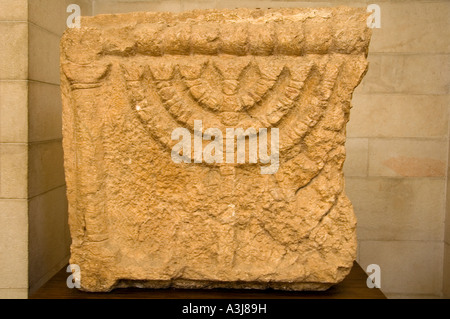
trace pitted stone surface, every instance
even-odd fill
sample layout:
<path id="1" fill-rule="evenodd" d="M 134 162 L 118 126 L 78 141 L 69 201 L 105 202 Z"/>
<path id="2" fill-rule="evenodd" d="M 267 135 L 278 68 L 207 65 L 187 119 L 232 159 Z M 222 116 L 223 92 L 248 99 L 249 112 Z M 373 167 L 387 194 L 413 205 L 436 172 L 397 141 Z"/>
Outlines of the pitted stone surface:
<path id="1" fill-rule="evenodd" d="M 181 13 L 139 13 L 83 17 L 81 29 L 68 29 L 61 40 L 61 83 L 63 102 L 63 129 L 70 230 L 72 238 L 71 263 L 81 266 L 81 288 L 88 291 L 108 291 L 116 287 L 267 288 L 294 290 L 322 290 L 342 280 L 351 269 L 356 253 L 355 219 L 352 206 L 344 191 L 345 127 L 349 117 L 352 93 L 367 70 L 367 52 L 371 33 L 366 24 L 367 14 L 363 8 L 327 8 L 323 9 L 237 10 L 203 10 Z M 261 174 L 260 163 L 174 163 L 170 151 L 178 141 L 171 140 L 171 132 L 179 126 L 193 131 L 194 120 L 202 120 L 203 129 L 217 128 L 224 132 L 229 128 L 279 128 L 279 168 L 275 174 Z"/>

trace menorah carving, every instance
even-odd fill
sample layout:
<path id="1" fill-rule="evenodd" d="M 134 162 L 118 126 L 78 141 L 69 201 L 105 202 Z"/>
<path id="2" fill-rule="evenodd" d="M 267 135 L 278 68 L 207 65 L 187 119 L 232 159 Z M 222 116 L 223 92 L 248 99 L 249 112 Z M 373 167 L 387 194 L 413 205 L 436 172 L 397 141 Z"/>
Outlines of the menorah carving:
<path id="1" fill-rule="evenodd" d="M 63 102 L 64 147 L 70 229 L 72 237 L 71 263 L 81 266 L 81 288 L 88 291 L 108 291 L 117 287 L 246 288 L 300 290 L 322 290 L 342 280 L 351 269 L 356 253 L 355 219 L 351 204 L 345 194 L 342 168 L 345 157 L 345 125 L 349 118 L 352 93 L 367 70 L 366 56 L 370 37 L 365 10 L 356 8 L 325 8 L 327 9 L 238 10 L 202 10 L 177 14 L 167 13 L 138 13 L 82 18 L 82 28 L 67 30 L 61 42 L 61 82 Z M 176 163 L 170 155 L 178 141 L 172 138 L 172 132 L 181 127 L 193 134 L 202 134 L 201 149 L 217 137 L 207 135 L 214 129 L 223 132 L 231 128 L 254 132 L 257 139 L 266 128 L 268 141 L 275 138 L 269 129 L 277 129 L 279 141 L 277 171 L 262 175 L 260 169 L 265 163 L 249 160 L 250 136 L 246 136 L 245 161 L 195 161 L 194 151 L 181 152 L 188 160 Z M 202 121 L 201 133 L 195 130 L 195 121 Z"/>

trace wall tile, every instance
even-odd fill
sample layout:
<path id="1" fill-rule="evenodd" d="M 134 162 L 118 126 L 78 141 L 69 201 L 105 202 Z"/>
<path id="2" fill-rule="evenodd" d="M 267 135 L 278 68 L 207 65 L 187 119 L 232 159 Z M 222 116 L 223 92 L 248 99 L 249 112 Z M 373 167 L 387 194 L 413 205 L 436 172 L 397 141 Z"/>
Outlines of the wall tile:
<path id="1" fill-rule="evenodd" d="M 63 162 L 63 152 L 61 142 L 61 140 L 30 144 L 29 153 L 29 197 L 33 197 L 47 191 L 65 184 Z"/>
<path id="2" fill-rule="evenodd" d="M 27 79 L 28 74 L 27 70 L 28 66 L 27 62 L 28 58 L 28 26 L 26 22 L 10 22 L 6 23 L 0 23 L 0 43 L 9 45 L 1 45 L 0 48 L 0 80 L 4 80 L 19 79 L 23 80 Z"/>
<path id="3" fill-rule="evenodd" d="M 215 8 L 217 4 L 217 0 L 203 0 L 189 1 L 185 1 L 181 0 L 181 11 L 193 10 L 198 9 L 213 9 Z"/>
<path id="4" fill-rule="evenodd" d="M 448 1 L 411 1 L 405 2 L 395 1 L 379 3 L 381 10 L 381 29 L 374 29 L 373 36 L 371 40 L 370 52 L 433 52 L 437 53 L 450 52 L 450 42 L 441 40 L 450 38 L 450 5 Z"/>
<path id="5" fill-rule="evenodd" d="M 282 7 L 284 3 L 286 7 L 287 6 L 296 7 L 301 7 L 302 4 L 298 3 L 290 2 L 279 2 L 275 3 L 274 1 L 266 0 L 267 1 L 247 0 L 243 1 L 235 0 L 227 0 L 223 1 L 218 0 L 216 6 L 217 8 L 222 9 L 232 9 L 245 7 L 246 8 L 269 8 Z"/>
<path id="6" fill-rule="evenodd" d="M 60 79 L 59 60 L 59 47 L 60 37 L 32 24 L 30 24 L 29 31 L 30 38 L 29 45 L 29 50 L 30 54 L 29 61 L 29 78 L 33 80 L 55 84 L 59 84 Z"/>
<path id="7" fill-rule="evenodd" d="M 449 137 L 448 152 L 447 173 L 446 198 L 446 207 L 445 228 L 444 235 L 445 237 L 445 242 L 450 245 L 450 135 Z M 450 275 L 450 262 L 448 265 L 449 277 Z M 450 109 L 450 105 L 449 103 L 449 107 Z M 450 291 L 450 286 L 449 289 Z"/>
<path id="8" fill-rule="evenodd" d="M 358 93 L 399 93 L 422 94 L 448 94 L 449 90 L 449 82 L 450 76 L 448 55 L 436 54 L 421 55 L 379 54 L 369 53 L 369 70 L 358 88 L 354 91 Z"/>
<path id="9" fill-rule="evenodd" d="M 28 258 L 27 254 L 28 234 L 27 209 L 27 200 L 0 200 L 0 223 L 1 227 L 0 236 L 0 288 L 28 288 L 28 279 L 27 275 L 28 267 Z"/>
<path id="10" fill-rule="evenodd" d="M 261 1 L 257 0 L 246 0 L 242 1 L 236 0 L 217 0 L 217 8 L 225 8 L 229 9 L 240 8 L 246 7 L 244 8 L 281 8 L 290 7 L 309 8 L 313 7 L 317 8 L 324 7 L 333 7 L 337 5 L 331 1 L 320 1 L 322 0 L 314 1 L 303 1 L 299 0 L 289 1 L 284 0 L 278 1 L 265 0 Z M 343 0 L 345 1 L 340 1 L 340 5 L 350 6 L 357 7 L 366 7 L 365 1 Z"/>
<path id="11" fill-rule="evenodd" d="M 404 138 L 402 139 L 370 139 L 369 144 L 369 176 L 391 176 L 414 177 L 446 177 L 447 147 L 448 142 L 444 139 L 440 140 L 430 139 L 421 140 Z"/>
<path id="12" fill-rule="evenodd" d="M 61 95 L 59 86 L 51 84 L 36 82 L 29 82 L 29 141 L 32 142 L 49 140 L 62 138 L 62 114 Z"/>
<path id="13" fill-rule="evenodd" d="M 94 0 L 94 14 L 119 13 L 135 12 L 144 11 L 159 11 L 180 12 L 182 7 L 181 6 L 181 0 L 172 0 L 164 1 L 160 0 L 150 1 L 123 1 L 111 0 L 113 1 L 105 0 Z"/>
<path id="14" fill-rule="evenodd" d="M 0 81 L 0 142 L 19 143 L 26 143 L 28 140 L 28 116 L 27 107 L 28 87 L 26 81 Z"/>
<path id="15" fill-rule="evenodd" d="M 113 13 L 120 13 L 140 11 L 167 11 L 178 12 L 186 10 L 199 9 L 216 8 L 220 9 L 227 8 L 231 9 L 238 8 L 272 8 L 295 7 L 322 7 L 337 6 L 334 3 L 325 1 L 293 1 L 247 0 L 243 1 L 235 0 L 210 0 L 190 1 L 186 0 L 152 1 L 144 1 L 128 0 L 124 1 L 112 0 L 94 0 L 94 14 Z M 365 1 L 348 1 L 344 0 L 345 6 L 351 6 L 366 7 Z"/>
<path id="16" fill-rule="evenodd" d="M 27 11 L 28 4 L 28 0 L 0 0 L 0 21 L 26 21 L 28 16 L 28 9 Z"/>
<path id="17" fill-rule="evenodd" d="M 441 242 L 398 241 L 361 241 L 361 248 L 360 259 L 362 268 L 365 269 L 370 264 L 378 264 L 381 269 L 381 290 L 387 294 L 392 293 L 411 294 L 440 295 L 442 286 L 442 253 L 443 247 Z"/>
<path id="18" fill-rule="evenodd" d="M 69 4 L 78 4 L 80 7 L 82 16 L 88 16 L 92 15 L 92 5 L 91 1 L 87 0 L 32 0 L 29 5 L 29 18 L 30 22 L 47 30 L 53 33 L 60 35 L 63 33 L 66 28 L 66 23 L 67 19 L 73 12 L 67 12 L 67 8 Z"/>
<path id="19" fill-rule="evenodd" d="M 70 14 L 66 12 L 66 6 L 63 5 L 65 1 L 57 0 L 32 0 L 29 4 L 29 21 L 34 24 L 56 34 L 61 34 L 65 28 L 65 21 Z"/>
<path id="20" fill-rule="evenodd" d="M 67 6 L 73 3 L 75 3 L 79 5 L 81 10 L 82 16 L 91 16 L 93 13 L 93 0 L 75 0 L 77 1 L 71 0 L 65 0 L 64 8 L 65 8 L 67 12 Z M 66 13 L 69 14 L 70 16 L 70 13 Z M 63 19 L 66 20 L 66 18 Z"/>
<path id="21" fill-rule="evenodd" d="M 40 282 L 40 279 L 46 276 L 47 279 L 55 273 L 48 274 L 49 270 L 58 271 L 61 263 L 66 261 L 69 251 L 70 238 L 68 226 L 67 213 L 67 202 L 65 194 L 65 187 L 61 187 L 44 194 L 35 197 L 30 200 L 29 207 L 29 232 L 31 240 L 29 244 L 30 286 L 31 291 L 37 289 L 36 284 Z"/>
<path id="22" fill-rule="evenodd" d="M 450 299 L 450 244 L 446 243 L 444 246 L 444 269 L 443 290 L 443 297 L 449 299 Z"/>
<path id="23" fill-rule="evenodd" d="M 346 182 L 346 193 L 352 202 L 358 222 L 357 227 L 357 235 L 360 240 L 432 240 L 443 241 L 443 230 L 445 203 L 445 197 L 444 193 L 445 181 L 441 179 L 416 178 L 412 179 L 388 178 L 355 178 L 347 177 Z"/>
<path id="24" fill-rule="evenodd" d="M 347 125 L 347 133 L 349 137 L 447 137 L 448 131 L 448 107 L 450 100 L 449 95 L 414 95 L 392 94 L 355 94 L 352 100 L 353 107 L 350 114 L 350 120 Z"/>
<path id="25" fill-rule="evenodd" d="M 28 297 L 28 290 L 27 288 L 17 289 L 10 288 L 4 289 L 0 288 L 0 299 L 27 299 Z"/>
<path id="26" fill-rule="evenodd" d="M 346 159 L 344 165 L 344 172 L 345 176 L 367 176 L 368 168 L 368 138 L 347 138 L 346 143 Z"/>
<path id="27" fill-rule="evenodd" d="M 446 208 L 445 227 L 445 242 L 448 244 L 450 244 L 450 195 L 449 197 L 450 189 L 450 184 L 447 178 L 447 204 Z"/>
<path id="28" fill-rule="evenodd" d="M 0 198 L 27 198 L 27 162 L 28 158 L 27 149 L 27 144 L 0 144 Z"/>

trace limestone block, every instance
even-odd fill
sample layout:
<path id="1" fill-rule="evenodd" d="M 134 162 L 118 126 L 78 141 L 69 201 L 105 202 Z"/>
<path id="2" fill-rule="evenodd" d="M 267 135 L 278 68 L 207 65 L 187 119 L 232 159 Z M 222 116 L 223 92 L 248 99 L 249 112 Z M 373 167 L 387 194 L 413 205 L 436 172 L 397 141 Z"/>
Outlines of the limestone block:
<path id="1" fill-rule="evenodd" d="M 71 263 L 81 266 L 81 288 L 88 291 L 108 291 L 117 287 L 245 288 L 299 290 L 323 290 L 342 280 L 351 269 L 356 253 L 355 218 L 351 204 L 344 192 L 345 127 L 348 120 L 352 93 L 367 70 L 367 52 L 371 33 L 366 24 L 367 14 L 364 9 L 340 7 L 323 9 L 237 10 L 202 10 L 180 13 L 135 13 L 82 18 L 81 28 L 66 30 L 61 42 L 61 83 L 63 103 L 63 138 L 71 236 Z"/>

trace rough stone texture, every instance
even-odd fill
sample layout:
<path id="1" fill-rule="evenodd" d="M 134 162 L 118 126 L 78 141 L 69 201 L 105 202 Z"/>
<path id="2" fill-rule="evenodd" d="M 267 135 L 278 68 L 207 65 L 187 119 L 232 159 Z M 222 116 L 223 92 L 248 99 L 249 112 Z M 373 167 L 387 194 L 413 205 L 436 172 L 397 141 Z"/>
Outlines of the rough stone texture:
<path id="1" fill-rule="evenodd" d="M 71 263 L 80 265 L 82 289 L 89 291 L 108 291 L 117 286 L 209 288 L 215 287 L 302 290 L 323 290 L 343 279 L 351 268 L 356 254 L 355 218 L 351 204 L 344 192 L 343 164 L 345 157 L 345 125 L 348 120 L 352 93 L 367 70 L 366 58 L 370 37 L 365 9 L 351 8 L 325 8 L 327 9 L 238 10 L 206 10 L 181 13 L 136 13 L 82 18 L 82 28 L 67 30 L 61 42 L 61 76 L 63 103 L 63 132 L 70 229 L 72 237 Z M 274 175 L 261 175 L 260 164 L 173 163 L 170 150 L 177 141 L 171 141 L 171 132 L 177 127 L 193 128 L 193 120 L 203 120 L 203 128 L 263 128 L 278 127 L 280 134 L 280 167 Z"/>

